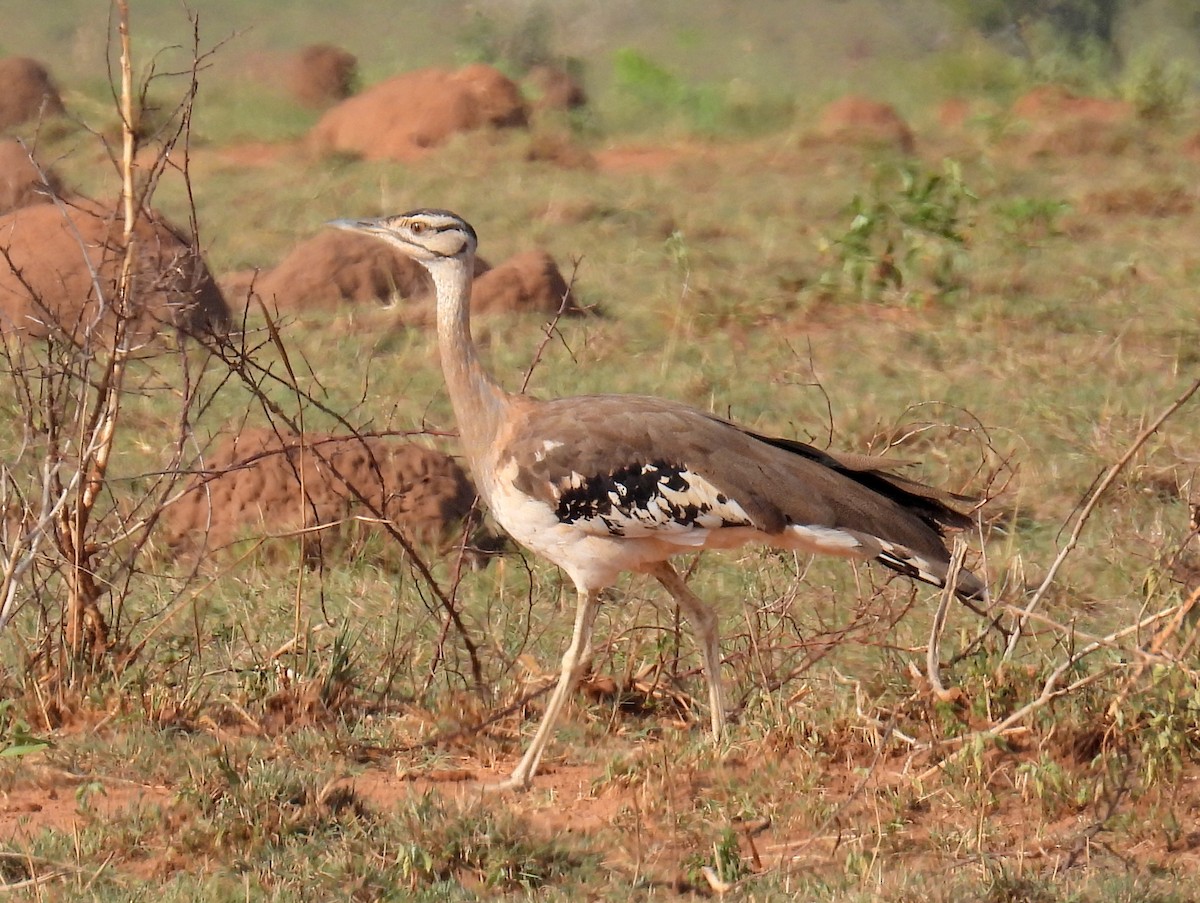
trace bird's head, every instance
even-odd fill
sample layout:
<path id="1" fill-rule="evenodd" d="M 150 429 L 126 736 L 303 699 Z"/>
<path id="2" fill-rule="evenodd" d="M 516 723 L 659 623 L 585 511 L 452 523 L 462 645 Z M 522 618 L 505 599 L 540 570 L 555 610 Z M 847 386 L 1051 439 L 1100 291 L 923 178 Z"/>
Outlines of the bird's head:
<path id="1" fill-rule="evenodd" d="M 477 246 L 477 236 L 470 224 L 452 212 L 442 210 L 422 209 L 402 214 L 372 219 L 338 219 L 327 224 L 341 229 L 372 235 L 386 242 L 407 256 L 427 265 L 446 259 L 465 259 L 473 255 Z"/>

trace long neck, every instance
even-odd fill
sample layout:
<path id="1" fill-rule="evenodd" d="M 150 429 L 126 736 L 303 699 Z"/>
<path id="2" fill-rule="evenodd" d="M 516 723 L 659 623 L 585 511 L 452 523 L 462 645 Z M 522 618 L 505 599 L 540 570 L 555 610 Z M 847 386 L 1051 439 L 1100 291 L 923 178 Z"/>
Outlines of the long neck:
<path id="1" fill-rule="evenodd" d="M 508 395 L 485 369 L 480 361 L 470 330 L 470 296 L 473 273 L 473 259 L 442 259 L 430 269 L 436 292 L 439 348 L 443 371 L 465 451 L 478 480 L 482 478 L 479 463 L 500 429 L 507 405 Z"/>

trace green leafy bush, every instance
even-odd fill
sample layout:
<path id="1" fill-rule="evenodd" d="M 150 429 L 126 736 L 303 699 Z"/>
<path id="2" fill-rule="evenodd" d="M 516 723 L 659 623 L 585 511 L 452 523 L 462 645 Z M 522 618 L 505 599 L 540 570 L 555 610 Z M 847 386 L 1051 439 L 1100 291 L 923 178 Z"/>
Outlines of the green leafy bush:
<path id="1" fill-rule="evenodd" d="M 27 723 L 12 713 L 13 699 L 0 700 L 0 758 L 15 758 L 44 750 L 52 745 L 49 740 L 35 736 Z"/>
<path id="2" fill-rule="evenodd" d="M 516 76 L 526 72 L 535 65 L 556 62 L 556 56 L 552 49 L 553 22 L 547 9 L 535 6 L 512 24 L 503 24 L 487 14 L 477 11 L 459 35 L 459 57 L 463 63 L 487 63 Z"/>
<path id="3" fill-rule="evenodd" d="M 1012 29 L 1019 30 L 1033 26 L 1040 26 L 1051 30 L 1072 49 L 1076 50 L 1090 42 L 1098 42 L 1105 46 L 1112 46 L 1115 40 L 1118 20 L 1125 5 L 1124 0 L 1058 0 L 1048 3 L 1043 0 L 946 0 L 963 20 L 985 34 L 991 35 Z"/>
<path id="4" fill-rule="evenodd" d="M 926 171 L 915 163 L 879 168 L 868 194 L 856 194 L 846 210 L 851 222 L 842 235 L 824 241 L 822 250 L 834 259 L 822 276 L 819 284 L 828 291 L 848 288 L 862 298 L 877 299 L 889 291 L 923 294 L 943 295 L 963 287 L 962 271 L 968 245 L 969 214 L 977 198 L 963 182 L 959 165 L 947 159 L 940 174 Z"/>
<path id="5" fill-rule="evenodd" d="M 679 126 L 690 132 L 702 134 L 741 134 L 759 132 L 782 126 L 790 121 L 794 113 L 794 103 L 790 97 L 767 95 L 739 81 L 721 85 L 689 84 L 638 50 L 624 47 L 613 54 L 613 90 L 617 104 L 610 124 L 618 130 L 661 129 L 664 124 Z"/>
<path id="6" fill-rule="evenodd" d="M 1135 59 L 1129 66 L 1122 84 L 1122 95 L 1131 103 L 1142 120 L 1153 122 L 1164 122 L 1178 117 L 1184 108 L 1190 77 L 1184 66 L 1177 61 L 1170 61 L 1160 54 L 1146 54 Z"/>

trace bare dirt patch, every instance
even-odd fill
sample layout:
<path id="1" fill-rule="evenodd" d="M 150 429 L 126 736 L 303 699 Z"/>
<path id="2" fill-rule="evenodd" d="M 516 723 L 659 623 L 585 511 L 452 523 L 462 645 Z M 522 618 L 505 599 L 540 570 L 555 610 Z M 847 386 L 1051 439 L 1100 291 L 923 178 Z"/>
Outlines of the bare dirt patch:
<path id="1" fill-rule="evenodd" d="M 1011 116 L 1029 126 L 1028 132 L 1019 137 L 1018 147 L 1031 155 L 1060 156 L 1077 156 L 1095 153 L 1107 155 L 1120 153 L 1129 145 L 1136 119 L 1133 106 L 1125 101 L 1080 96 L 1060 86 L 1048 85 L 1035 88 L 1016 100 L 1011 109 Z"/>
<path id="2" fill-rule="evenodd" d="M 526 159 L 532 162 L 542 162 L 569 169 L 594 169 L 598 166 L 595 156 L 566 130 L 557 131 L 543 130 L 536 132 L 532 135 L 526 155 Z"/>
<path id="3" fill-rule="evenodd" d="M 54 329 L 76 338 L 98 317 L 100 328 L 109 328 L 116 318 L 107 301 L 115 296 L 122 256 L 122 222 L 119 214 L 93 201 L 75 196 L 61 205 L 39 204 L 18 209 L 0 217 L 0 245 L 8 255 L 0 260 L 0 330 L 42 336 Z M 210 334 L 223 330 L 228 322 L 228 308 L 214 280 L 197 252 L 165 221 L 147 216 L 137 222 L 136 301 L 140 308 L 132 313 L 135 334 L 147 337 L 166 325 L 193 334 Z"/>
<path id="4" fill-rule="evenodd" d="M 370 769 L 352 778 L 352 785 L 356 794 L 372 808 L 387 811 L 405 800 L 418 799 L 429 792 L 465 804 L 481 800 L 500 799 L 531 816 L 531 824 L 547 836 L 561 832 L 580 834 L 592 833 L 607 828 L 627 801 L 627 794 L 594 789 L 603 772 L 603 767 L 591 765 L 551 765 L 538 775 L 534 791 L 527 793 L 513 793 L 497 797 L 489 794 L 487 787 L 506 779 L 507 771 L 503 768 L 463 759 L 463 768 L 452 767 L 415 775 Z M 553 804 L 547 805 L 541 799 L 547 792 L 554 799 Z"/>
<path id="5" fill-rule="evenodd" d="M 1053 85 L 1043 85 L 1030 90 L 1014 102 L 1011 111 L 1014 117 L 1036 123 L 1058 123 L 1065 119 L 1084 119 L 1098 122 L 1115 123 L 1128 121 L 1134 117 L 1133 105 L 1123 101 L 1081 96 L 1061 86 Z"/>
<path id="6" fill-rule="evenodd" d="M 664 170 L 684 164 L 713 162 L 714 158 L 711 149 L 698 144 L 673 144 L 669 145 L 621 145 L 596 151 L 595 159 L 600 169 L 609 172 L 651 172 Z"/>
<path id="7" fill-rule="evenodd" d="M 46 67 L 34 59 L 23 57 L 0 58 L 0 131 L 46 116 L 54 116 L 64 113 L 62 101 Z"/>
<path id="8" fill-rule="evenodd" d="M 795 869 L 840 874 L 846 852 L 860 847 L 884 853 L 907 868 L 928 869 L 949 861 L 938 839 L 969 833 L 985 819 L 988 849 L 996 855 L 1050 869 L 1074 859 L 1093 836 L 1125 854 L 1132 851 L 1111 832 L 1099 830 L 1104 818 L 1091 805 L 1047 799 L 1019 778 L 1038 759 L 1037 749 L 1021 751 L 987 750 L 987 781 L 977 789 L 978 801 L 955 780 L 934 770 L 925 778 L 903 752 L 853 748 L 815 759 L 791 749 L 750 748 L 719 763 L 699 762 L 648 742 L 626 756 L 624 769 L 612 773 L 604 764 L 547 763 L 530 791 L 495 795 L 485 789 L 504 778 L 513 763 L 487 764 L 472 758 L 458 758 L 448 767 L 421 774 L 394 773 L 371 767 L 349 781 L 355 795 L 371 809 L 386 811 L 432 794 L 461 806 L 499 806 L 518 814 L 532 833 L 545 837 L 604 836 L 615 832 L 627 842 L 609 845 L 608 865 L 642 869 L 653 881 L 680 890 L 694 889 L 687 861 L 707 852 L 723 831 L 732 830 L 748 873 Z M 1162 867 L 1193 868 L 1200 856 L 1200 832 L 1173 839 L 1161 833 L 1135 840 L 1139 858 Z M 791 788 L 809 787 L 785 803 L 753 803 L 764 783 Z M 1196 804 L 1197 784 L 1192 776 L 1182 776 L 1173 805 L 1180 812 Z M 1158 804 L 1150 794 L 1119 809 L 1132 818 L 1151 818 Z M 1063 757 L 1063 766 L 1072 774 L 1087 773 L 1088 765 Z M 709 816 L 701 821 L 685 817 L 702 808 Z M 815 766 L 820 770 L 815 786 L 809 779 Z"/>
<path id="9" fill-rule="evenodd" d="M 605 868 L 681 893 L 712 890 L 699 875 L 699 864 L 713 862 L 718 842 L 735 855 L 751 888 L 756 875 L 843 876 L 848 855 L 886 856 L 892 873 L 968 868 L 961 841 L 968 838 L 989 856 L 1041 874 L 1068 867 L 1104 869 L 1104 858 L 1190 873 L 1200 862 L 1200 833 L 1183 817 L 1196 811 L 1200 789 L 1194 765 L 1185 766 L 1170 787 L 1110 800 L 1070 790 L 1098 782 L 1104 769 L 1102 730 L 1018 737 L 982 748 L 979 768 L 964 770 L 938 756 L 927 758 L 894 741 L 880 747 L 851 725 L 816 728 L 804 743 L 785 733 L 740 743 L 719 757 L 699 753 L 683 733 L 665 730 L 658 739 L 632 741 L 615 734 L 584 754 L 559 741 L 528 792 L 490 793 L 487 788 L 507 776 L 515 760 L 486 752 L 483 744 L 449 744 L 438 766 L 405 769 L 400 762 L 338 763 L 332 770 L 341 776 L 282 804 L 291 818 L 328 820 L 347 808 L 369 822 L 375 813 L 407 812 L 433 797 L 444 811 L 473 819 L 492 811 L 516 819 L 519 831 L 544 840 L 603 844 Z M 0 827 L 19 849 L 41 830 L 67 832 L 88 825 L 121 824 L 145 807 L 171 807 L 155 844 L 117 852 L 113 866 L 120 873 L 161 877 L 196 866 L 180 857 L 193 805 L 164 786 L 74 774 L 57 768 L 25 765 L 11 778 L 0 800 Z"/>
<path id="10" fill-rule="evenodd" d="M 896 148 L 906 153 L 912 153 L 915 148 L 915 137 L 912 130 L 891 105 L 857 95 L 848 95 L 830 103 L 820 113 L 816 130 L 818 137 L 825 141 L 846 144 L 882 145 Z"/>
<path id="11" fill-rule="evenodd" d="M 1195 160 L 1200 160 L 1200 132 L 1195 132 L 1189 136 L 1182 142 L 1180 150 L 1183 155 Z"/>
<path id="12" fill-rule="evenodd" d="M 1084 213 L 1111 216 L 1144 216 L 1158 218 L 1187 215 L 1193 211 L 1197 202 L 1197 194 L 1178 185 L 1164 186 L 1141 185 L 1105 189 L 1089 193 L 1083 199 L 1081 208 Z"/>
<path id="13" fill-rule="evenodd" d="M 972 114 L 971 104 L 969 100 L 959 97 L 945 99 L 937 108 L 937 117 L 939 125 L 944 129 L 952 131 L 961 130 L 968 122 Z"/>
<path id="14" fill-rule="evenodd" d="M 13 841 L 29 838 L 45 830 L 68 832 L 96 821 L 111 821 L 140 806 L 165 805 L 170 801 L 171 793 L 166 787 L 77 774 L 58 768 L 33 765 L 18 770 L 12 786 L 0 793 L 0 836 Z"/>
<path id="15" fill-rule="evenodd" d="M 215 168 L 233 169 L 260 168 L 270 167 L 291 162 L 288 158 L 298 154 L 297 145 L 286 143 L 258 142 L 253 141 L 228 146 L 205 148 L 195 156 L 196 162 L 209 165 Z"/>
<path id="16" fill-rule="evenodd" d="M 344 549 L 348 543 L 384 530 L 374 512 L 379 512 L 409 540 L 448 551 L 461 538 L 464 521 L 472 514 L 477 493 L 463 469 L 448 455 L 416 444 L 383 438 L 309 434 L 302 439 L 263 428 L 248 430 L 221 443 L 205 461 L 205 472 L 194 477 L 185 495 L 166 511 L 166 543 L 180 555 L 200 556 L 228 549 L 240 540 L 293 537 L 304 530 L 301 543 L 306 559 Z M 482 536 L 475 536 L 481 546 L 495 545 Z"/>
<path id="17" fill-rule="evenodd" d="M 367 160 L 416 160 L 454 134 L 483 128 L 525 127 L 529 117 L 517 85 L 493 67 L 477 64 L 455 71 L 433 68 L 412 71 L 386 80 L 342 102 L 326 112 L 308 135 L 309 145 L 322 152 L 350 153 Z"/>

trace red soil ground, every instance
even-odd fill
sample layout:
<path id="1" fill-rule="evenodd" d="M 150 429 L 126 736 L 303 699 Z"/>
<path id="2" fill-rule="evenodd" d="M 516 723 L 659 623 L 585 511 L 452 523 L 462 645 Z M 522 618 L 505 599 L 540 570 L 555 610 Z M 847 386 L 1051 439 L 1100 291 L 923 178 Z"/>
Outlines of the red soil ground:
<path id="1" fill-rule="evenodd" d="M 822 140 L 851 144 L 871 144 L 893 146 L 908 154 L 915 150 L 915 137 L 912 130 L 892 106 L 857 95 L 848 95 L 829 104 L 822 110 L 817 123 L 817 134 Z"/>
<path id="2" fill-rule="evenodd" d="M 1027 125 L 1028 131 L 1018 138 L 1020 148 L 1032 156 L 1077 156 L 1095 153 L 1109 155 L 1121 152 L 1131 141 L 1129 131 L 1136 118 L 1133 106 L 1125 101 L 1079 96 L 1061 86 L 1048 85 L 1035 88 L 1016 100 L 1011 109 L 1011 116 Z"/>

